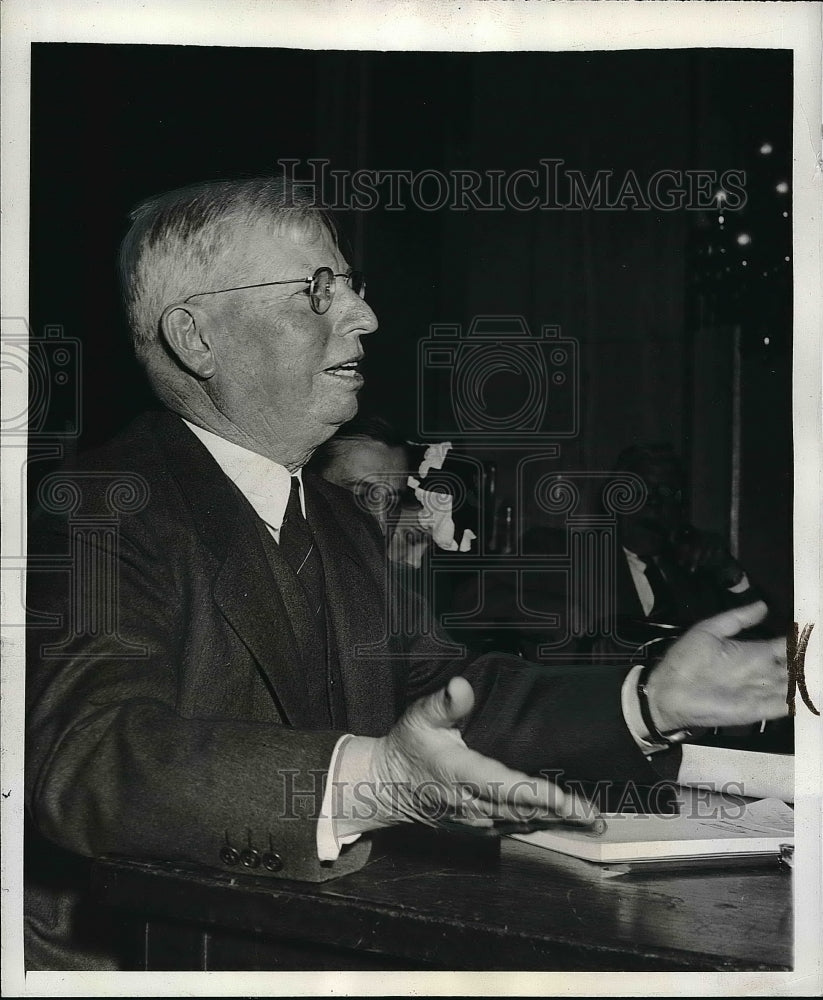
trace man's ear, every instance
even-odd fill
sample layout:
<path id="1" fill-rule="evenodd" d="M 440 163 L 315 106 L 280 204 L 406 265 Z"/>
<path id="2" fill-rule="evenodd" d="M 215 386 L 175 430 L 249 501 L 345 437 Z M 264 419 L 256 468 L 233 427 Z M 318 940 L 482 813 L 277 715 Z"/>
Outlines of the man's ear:
<path id="1" fill-rule="evenodd" d="M 182 305 L 170 305 L 164 311 L 160 320 L 160 327 L 164 341 L 176 360 L 189 372 L 202 379 L 210 379 L 216 372 L 216 361 L 207 336 L 204 335 L 203 322 L 198 323 L 198 310 Z"/>

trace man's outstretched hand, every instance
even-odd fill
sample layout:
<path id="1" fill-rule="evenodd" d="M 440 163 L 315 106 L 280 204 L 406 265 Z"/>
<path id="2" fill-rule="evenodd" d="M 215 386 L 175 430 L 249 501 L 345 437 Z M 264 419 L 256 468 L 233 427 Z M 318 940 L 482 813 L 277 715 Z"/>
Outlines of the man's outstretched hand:
<path id="1" fill-rule="evenodd" d="M 408 821 L 487 834 L 522 832 L 571 821 L 596 830 L 600 821 L 593 807 L 547 780 L 516 771 L 467 747 L 457 726 L 473 709 L 474 696 L 468 681 L 456 676 L 441 690 L 414 703 L 383 738 L 353 737 L 344 750 L 334 801 L 335 830 L 342 837 Z M 647 689 L 652 718 L 661 732 L 692 728 L 745 725 L 786 715 L 786 639 L 744 641 L 736 639 L 737 633 L 760 622 L 768 610 L 762 601 L 718 615 L 695 625 L 672 646 L 648 678 Z"/>
<path id="2" fill-rule="evenodd" d="M 695 625 L 672 646 L 650 676 L 647 688 L 652 717 L 661 732 L 688 728 L 744 725 L 785 716 L 787 712 L 786 639 L 782 638 L 753 641 L 735 640 L 737 633 L 760 622 L 768 612 L 765 603 L 761 601 L 737 609 L 729 610 Z"/>
<path id="3" fill-rule="evenodd" d="M 356 738 L 355 769 L 369 777 L 345 788 L 336 808 L 336 828 L 340 836 L 407 821 L 492 835 L 533 830 L 565 821 L 596 828 L 598 815 L 592 807 L 548 781 L 509 768 L 495 760 L 468 748 L 457 726 L 471 710 L 475 701 L 471 685 L 462 677 L 454 677 L 445 688 L 414 703 L 385 736 L 377 739 Z M 367 753 L 368 769 L 361 767 Z"/>

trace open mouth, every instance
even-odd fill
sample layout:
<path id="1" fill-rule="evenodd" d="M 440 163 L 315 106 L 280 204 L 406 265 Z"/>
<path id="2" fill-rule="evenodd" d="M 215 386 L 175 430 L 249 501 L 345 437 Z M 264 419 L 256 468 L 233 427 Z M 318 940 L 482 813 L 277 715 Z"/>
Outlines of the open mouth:
<path id="1" fill-rule="evenodd" d="M 349 361 L 330 367 L 324 370 L 324 374 L 343 379 L 355 383 L 363 383 L 363 377 L 359 369 L 359 361 Z"/>

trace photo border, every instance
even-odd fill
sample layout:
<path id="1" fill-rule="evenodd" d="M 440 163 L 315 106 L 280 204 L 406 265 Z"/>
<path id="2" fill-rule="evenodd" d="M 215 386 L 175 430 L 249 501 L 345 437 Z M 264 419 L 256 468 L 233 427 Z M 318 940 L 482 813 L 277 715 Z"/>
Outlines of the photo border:
<path id="1" fill-rule="evenodd" d="M 45 41 L 246 46 L 322 49 L 572 51 L 662 48 L 790 48 L 794 53 L 794 159 L 792 191 L 794 224 L 794 340 L 793 363 L 795 620 L 816 623 L 806 657 L 809 692 L 815 704 L 822 704 L 821 682 L 820 501 L 821 463 L 821 168 L 821 3 L 604 2 L 506 3 L 465 0 L 461 3 L 283 0 L 275 4 L 250 0 L 156 0 L 135 5 L 121 0 L 64 4 L 57 0 L 6 0 L 2 6 L 2 315 L 28 316 L 28 161 L 30 43 Z M 821 990 L 821 922 L 820 783 L 823 737 L 820 721 L 800 706 L 797 714 L 796 863 L 804 875 L 794 875 L 796 967 L 789 973 L 402 973 L 36 973 L 22 974 L 23 629 L 3 633 L 2 784 L 3 991 L 7 996 L 350 995 L 656 995 L 816 995 Z M 18 485 L 26 449 L 5 444 L 2 450 L 3 551 L 21 551 Z M 27 402 L 3 392 L 3 413 L 18 413 Z M 3 608 L 9 607 L 17 581 L 4 572 Z"/>

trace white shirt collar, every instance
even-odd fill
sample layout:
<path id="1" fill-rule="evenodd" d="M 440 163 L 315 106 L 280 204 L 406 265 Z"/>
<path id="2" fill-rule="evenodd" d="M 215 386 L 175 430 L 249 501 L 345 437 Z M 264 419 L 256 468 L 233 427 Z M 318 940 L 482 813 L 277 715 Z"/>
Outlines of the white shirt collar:
<path id="1" fill-rule="evenodd" d="M 286 467 L 221 437 L 188 421 L 183 421 L 208 450 L 223 471 L 244 495 L 261 519 L 274 531 L 279 531 L 282 525 L 291 487 L 291 474 Z M 294 473 L 300 483 L 301 508 L 305 517 L 305 502 L 301 469 Z"/>
<path id="2" fill-rule="evenodd" d="M 654 593 L 645 572 L 648 563 L 640 558 L 637 554 L 623 546 L 623 549 L 634 585 L 644 613 L 647 617 L 651 613 L 655 602 Z"/>
<path id="3" fill-rule="evenodd" d="M 622 547 L 624 552 L 630 565 L 633 565 L 644 572 L 648 562 L 644 560 L 634 552 L 623 546 Z"/>

